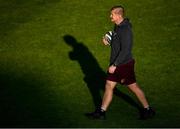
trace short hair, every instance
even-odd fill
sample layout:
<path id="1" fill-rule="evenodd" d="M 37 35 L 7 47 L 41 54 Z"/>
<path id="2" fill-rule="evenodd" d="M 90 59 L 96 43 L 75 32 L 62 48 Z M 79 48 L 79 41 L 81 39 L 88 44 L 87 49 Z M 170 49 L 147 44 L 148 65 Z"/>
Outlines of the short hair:
<path id="1" fill-rule="evenodd" d="M 111 11 L 117 9 L 116 13 L 122 15 L 124 18 L 125 11 L 124 7 L 120 5 L 116 6 L 113 6 L 111 9 Z"/>

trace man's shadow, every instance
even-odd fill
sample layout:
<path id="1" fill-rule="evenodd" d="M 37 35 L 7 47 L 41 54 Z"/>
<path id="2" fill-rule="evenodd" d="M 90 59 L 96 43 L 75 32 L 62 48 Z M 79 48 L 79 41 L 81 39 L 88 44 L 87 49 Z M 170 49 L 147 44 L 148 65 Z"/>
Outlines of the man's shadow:
<path id="1" fill-rule="evenodd" d="M 100 106 L 101 106 L 101 100 L 102 102 L 100 91 L 103 90 L 104 90 L 106 77 L 107 76 L 105 72 L 102 70 L 97 61 L 89 50 L 83 43 L 77 42 L 77 41 L 73 36 L 69 35 L 65 35 L 63 38 L 67 45 L 68 45 L 74 49 L 70 52 L 69 53 L 69 58 L 72 60 L 76 60 L 80 64 L 82 71 L 84 74 L 84 81 L 86 82 L 87 86 L 89 89 L 93 99 L 94 104 L 96 108 Z M 127 95 L 123 93 L 116 88 L 115 87 L 114 94 L 120 97 L 130 104 L 131 105 L 135 107 L 140 111 L 141 108 L 140 107 L 134 100 Z"/>

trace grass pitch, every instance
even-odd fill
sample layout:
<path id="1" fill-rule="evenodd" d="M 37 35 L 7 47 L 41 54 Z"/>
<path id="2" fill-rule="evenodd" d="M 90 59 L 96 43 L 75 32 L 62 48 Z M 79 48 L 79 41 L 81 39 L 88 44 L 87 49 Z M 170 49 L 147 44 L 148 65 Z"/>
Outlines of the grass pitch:
<path id="1" fill-rule="evenodd" d="M 123 1 L 115 0 L 108 1 L 86 0 L 76 0 L 72 1 L 64 0 L 31 0 L 27 1 L 21 0 L 0 0 L 0 99 L 0 127 L 93 127 L 100 128 L 116 127 L 120 128 L 124 127 L 180 127 L 180 100 L 180 89 L 179 85 L 180 69 L 180 62 L 179 58 L 180 54 L 179 46 L 180 24 L 180 4 L 179 0 L 173 0 L 169 1 L 161 0 L 154 0 L 148 1 L 138 0 L 134 1 L 130 0 Z M 133 53 L 136 60 L 136 72 L 138 82 L 145 93 L 150 103 L 156 110 L 157 114 L 155 118 L 144 121 L 138 120 L 138 111 L 136 107 L 133 103 L 138 103 L 135 97 L 125 87 L 118 85 L 118 90 L 123 93 L 114 96 L 112 103 L 107 113 L 107 121 L 95 121 L 87 119 L 83 114 L 93 110 L 99 99 L 103 96 L 103 82 L 101 78 L 105 75 L 108 66 L 110 49 L 101 44 L 102 35 L 107 31 L 112 30 L 113 24 L 110 23 L 109 16 L 109 10 L 112 6 L 122 4 L 126 10 L 126 14 L 130 19 L 133 25 L 134 39 L 134 44 Z"/>

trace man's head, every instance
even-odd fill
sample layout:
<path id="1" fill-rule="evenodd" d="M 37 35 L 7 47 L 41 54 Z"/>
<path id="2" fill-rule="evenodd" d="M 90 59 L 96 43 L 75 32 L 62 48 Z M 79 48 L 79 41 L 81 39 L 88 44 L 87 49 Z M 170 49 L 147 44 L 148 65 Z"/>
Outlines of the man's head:
<path id="1" fill-rule="evenodd" d="M 115 24 L 119 24 L 123 21 L 124 17 L 124 8 L 121 6 L 113 6 L 111 9 L 111 14 L 110 15 L 111 21 L 115 23 Z"/>

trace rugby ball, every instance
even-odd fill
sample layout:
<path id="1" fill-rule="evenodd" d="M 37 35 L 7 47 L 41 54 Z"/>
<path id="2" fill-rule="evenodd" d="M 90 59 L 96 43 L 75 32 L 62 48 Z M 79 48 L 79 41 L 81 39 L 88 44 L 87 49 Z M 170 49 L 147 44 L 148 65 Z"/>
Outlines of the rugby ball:
<path id="1" fill-rule="evenodd" d="M 112 40 L 113 31 L 112 33 L 112 31 L 108 31 L 105 35 L 104 38 L 105 36 L 106 41 L 110 44 Z"/>

